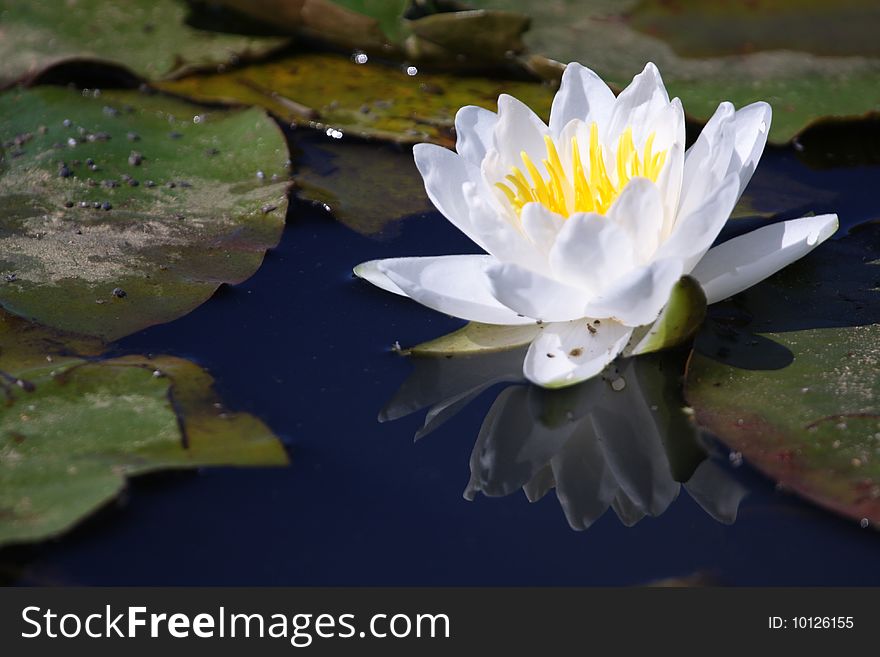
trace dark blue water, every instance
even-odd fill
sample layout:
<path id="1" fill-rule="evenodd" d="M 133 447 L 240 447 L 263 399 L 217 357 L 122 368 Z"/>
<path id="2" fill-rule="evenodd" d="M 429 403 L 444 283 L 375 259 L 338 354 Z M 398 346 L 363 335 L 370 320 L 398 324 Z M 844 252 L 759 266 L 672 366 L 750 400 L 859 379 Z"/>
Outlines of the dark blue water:
<path id="1" fill-rule="evenodd" d="M 782 492 L 747 467 L 733 468 L 722 453 L 721 467 L 749 490 L 734 525 L 717 523 L 683 492 L 664 514 L 627 528 L 610 511 L 586 532 L 571 531 L 553 493 L 530 505 L 523 494 L 468 502 L 461 497 L 469 476 L 468 459 L 486 410 L 501 388 L 493 387 L 432 435 L 414 444 L 411 437 L 422 422 L 418 415 L 380 425 L 375 416 L 411 370 L 408 362 L 387 349 L 396 340 L 409 345 L 451 330 L 460 323 L 352 279 L 349 269 L 359 261 L 390 256 L 470 252 L 474 247 L 437 214 L 409 218 L 391 239 L 370 239 L 352 232 L 319 211 L 298 203 L 291 210 L 283 240 L 249 282 L 221 290 L 197 311 L 171 324 L 152 328 L 121 342 L 125 351 L 177 354 L 209 368 L 228 407 L 258 415 L 287 441 L 293 465 L 279 469 L 209 469 L 196 473 L 150 476 L 133 481 L 125 503 L 100 514 L 63 539 L 25 553 L 19 584 L 439 585 L 630 585 L 701 572 L 722 584 L 880 584 L 880 534 L 818 510 Z M 877 167 L 809 171 L 788 152 L 769 152 L 757 176 L 782 170 L 810 188 L 833 194 L 811 209 L 838 211 L 845 227 L 877 216 L 869 181 L 877 179 Z"/>

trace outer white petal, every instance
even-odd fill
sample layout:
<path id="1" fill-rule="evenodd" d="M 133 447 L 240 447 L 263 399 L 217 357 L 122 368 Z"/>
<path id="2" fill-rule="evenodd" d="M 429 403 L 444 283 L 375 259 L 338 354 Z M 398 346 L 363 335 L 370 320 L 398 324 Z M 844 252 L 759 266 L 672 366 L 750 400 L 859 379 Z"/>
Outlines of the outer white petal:
<path id="1" fill-rule="evenodd" d="M 681 194 L 679 205 L 678 217 L 686 216 L 702 205 L 728 175 L 735 146 L 734 107 L 730 102 L 722 102 L 704 127 L 698 138 L 685 154 Z"/>
<path id="2" fill-rule="evenodd" d="M 433 144 L 417 144 L 413 149 L 415 163 L 424 181 L 426 191 L 434 206 L 454 225 L 482 248 L 489 251 L 473 226 L 471 219 L 471 212 L 463 193 L 464 186 L 469 183 L 473 186 L 481 179 L 479 168 L 452 151 Z"/>
<path id="3" fill-rule="evenodd" d="M 616 100 L 604 136 L 604 143 L 610 143 L 616 141 L 617 137 L 628 127 L 633 127 L 635 133 L 642 126 L 652 125 L 654 116 L 669 104 L 669 98 L 658 69 L 653 63 L 648 63 L 642 72 L 635 76 L 632 81 L 621 93 Z"/>
<path id="4" fill-rule="evenodd" d="M 603 320 L 600 325 L 592 325 L 592 320 L 587 318 L 568 322 L 546 324 L 530 347 L 524 362 L 524 374 L 530 381 L 545 387 L 559 387 L 571 385 L 596 376 L 623 350 L 632 332 L 631 328 L 610 320 Z M 595 332 L 588 330 L 588 324 L 594 326 Z"/>
<path id="5" fill-rule="evenodd" d="M 380 268 L 381 264 L 384 260 L 371 260 L 358 265 L 353 269 L 353 273 L 357 276 L 386 291 L 406 297 L 406 293 L 390 279 Z"/>
<path id="6" fill-rule="evenodd" d="M 616 223 L 626 231 L 634 248 L 637 261 L 641 263 L 647 262 L 657 249 L 664 220 L 664 209 L 660 191 L 653 182 L 645 178 L 637 178 L 629 182 L 607 213 L 607 218 Z"/>
<path id="7" fill-rule="evenodd" d="M 740 182 L 739 194 L 741 195 L 751 178 L 757 166 L 765 147 L 771 123 L 772 111 L 770 105 L 765 102 L 756 102 L 737 111 L 734 117 L 735 145 L 730 171 L 738 171 Z"/>
<path id="8" fill-rule="evenodd" d="M 610 317 L 630 327 L 641 326 L 653 322 L 668 301 L 672 288 L 683 274 L 683 263 L 677 259 L 656 260 L 649 265 L 635 269 L 619 279 L 603 291 L 602 295 L 591 300 L 584 310 L 584 315 L 594 317 Z"/>
<path id="9" fill-rule="evenodd" d="M 775 273 L 794 261 L 804 256 L 834 233 L 838 227 L 838 219 L 836 213 L 791 220 L 761 228 L 730 240 L 710 250 L 696 266 L 692 274 L 704 288 L 709 304 L 722 300 L 748 288 Z"/>
<path id="10" fill-rule="evenodd" d="M 498 118 L 495 113 L 477 106 L 463 106 L 456 114 L 455 119 L 456 141 L 456 150 L 458 154 L 470 162 L 479 165 L 492 145 L 492 137 Z"/>
<path id="11" fill-rule="evenodd" d="M 593 213 L 579 213 L 571 216 L 566 222 L 549 254 L 549 263 L 554 275 L 561 281 L 572 286 L 581 287 L 596 293 L 634 267 L 636 263 L 633 243 L 625 229 L 607 217 Z"/>
<path id="12" fill-rule="evenodd" d="M 430 308 L 462 319 L 492 324 L 513 325 L 530 323 L 534 320 L 521 317 L 499 303 L 491 294 L 485 270 L 497 262 L 492 256 L 475 255 L 456 255 L 452 256 L 406 258 L 382 260 L 377 267 L 383 273 L 409 297 Z"/>
<path id="13" fill-rule="evenodd" d="M 493 146 L 498 155 L 505 174 L 510 166 L 522 167 L 521 151 L 525 151 L 539 167 L 543 166 L 539 164 L 546 156 L 546 147 L 543 136 L 549 134 L 549 129 L 537 115 L 526 105 L 517 99 L 504 93 L 498 99 L 498 117 L 493 134 Z"/>
<path id="14" fill-rule="evenodd" d="M 562 130 L 569 122 L 575 119 L 588 123 L 595 122 L 602 126 L 606 125 L 615 101 L 614 94 L 607 85 L 596 73 L 576 62 L 567 64 L 561 80 L 560 87 L 553 100 L 550 117 L 550 131 L 558 138 Z"/>
<path id="15" fill-rule="evenodd" d="M 673 144 L 667 152 L 665 164 L 656 182 L 657 186 L 660 190 L 663 202 L 664 216 L 663 226 L 661 230 L 661 241 L 667 239 L 671 233 L 676 221 L 683 181 L 684 153 L 684 144 Z"/>
<path id="16" fill-rule="evenodd" d="M 511 263 L 491 265 L 487 271 L 493 296 L 502 304 L 518 313 L 536 320 L 553 321 L 565 321 L 585 317 L 584 310 L 592 297 L 588 291 L 567 285 L 556 280 Z"/>
<path id="17" fill-rule="evenodd" d="M 731 173 L 718 186 L 712 194 L 705 198 L 702 205 L 694 209 L 688 214 L 678 218 L 670 236 L 659 248 L 656 255 L 658 259 L 671 257 L 682 259 L 684 263 L 683 273 L 689 273 L 710 247 L 726 223 L 736 202 L 739 186 L 739 176 L 735 173 Z"/>

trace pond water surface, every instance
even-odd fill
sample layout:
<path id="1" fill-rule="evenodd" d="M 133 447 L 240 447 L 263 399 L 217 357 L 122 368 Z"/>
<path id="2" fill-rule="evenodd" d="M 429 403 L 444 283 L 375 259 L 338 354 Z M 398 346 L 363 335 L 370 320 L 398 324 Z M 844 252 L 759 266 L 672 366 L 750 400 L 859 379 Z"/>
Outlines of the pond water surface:
<path id="1" fill-rule="evenodd" d="M 292 466 L 278 469 L 216 469 L 146 477 L 133 481 L 124 503 L 104 511 L 59 541 L 7 556 L 23 564 L 15 580 L 18 584 L 441 585 L 628 585 L 693 574 L 718 584 L 880 584 L 880 534 L 821 511 L 781 491 L 746 465 L 736 467 L 722 447 L 714 445 L 715 470 L 745 492 L 734 524 L 719 523 L 683 490 L 659 517 L 647 517 L 627 528 L 610 509 L 586 531 L 572 531 L 553 492 L 531 505 L 521 491 L 502 497 L 462 498 L 470 476 L 469 458 L 487 410 L 507 384 L 492 385 L 436 431 L 413 444 L 423 413 L 380 425 L 376 416 L 411 371 L 411 364 L 389 350 L 392 343 L 414 344 L 455 329 L 461 323 L 375 289 L 350 275 L 353 264 L 379 257 L 473 252 L 474 246 L 436 213 L 410 217 L 383 235 L 366 238 L 332 220 L 328 213 L 304 203 L 293 203 L 281 244 L 247 283 L 221 289 L 209 302 L 177 322 L 152 328 L 121 341 L 120 350 L 181 355 L 209 368 L 228 407 L 257 414 L 287 442 Z M 768 151 L 754 180 L 772 193 L 779 175 L 796 182 L 800 197 L 780 218 L 796 217 L 801 209 L 839 212 L 843 229 L 877 217 L 873 196 L 880 168 L 865 166 L 819 170 L 809 169 L 790 151 Z M 753 226 L 757 220 L 735 222 L 728 234 Z"/>

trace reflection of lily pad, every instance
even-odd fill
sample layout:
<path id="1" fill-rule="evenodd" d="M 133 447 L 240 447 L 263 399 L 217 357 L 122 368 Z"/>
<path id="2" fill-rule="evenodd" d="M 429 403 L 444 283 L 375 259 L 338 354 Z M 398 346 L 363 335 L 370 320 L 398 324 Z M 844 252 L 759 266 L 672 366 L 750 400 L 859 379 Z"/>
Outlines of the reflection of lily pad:
<path id="1" fill-rule="evenodd" d="M 347 133 L 411 143 L 430 141 L 448 146 L 455 143 L 451 133 L 455 113 L 462 105 L 475 104 L 495 110 L 498 95 L 509 92 L 547 118 L 553 93 L 541 83 L 421 73 L 410 75 L 404 71 L 372 63 L 358 64 L 346 57 L 329 54 L 301 54 L 269 63 L 247 66 L 224 73 L 192 76 L 160 83 L 160 88 L 201 101 L 240 103 L 263 106 L 284 119 L 300 122 L 324 129 L 337 137 Z"/>
<path id="2" fill-rule="evenodd" d="M 714 328 L 715 335 L 698 340 L 704 353 L 694 352 L 688 369 L 686 397 L 695 410 L 697 420 L 773 479 L 816 503 L 853 518 L 880 522 L 880 361 L 880 295 L 877 288 L 880 232 L 876 225 L 866 227 L 837 242 L 829 242 L 808 257 L 737 298 L 735 304 L 718 310 L 726 319 Z M 775 366 L 759 352 L 772 346 L 774 352 L 789 351 L 792 355 Z"/>
<path id="3" fill-rule="evenodd" d="M 0 409 L 0 544 L 32 541 L 58 535 L 117 496 L 124 488 L 127 477 L 163 469 L 189 468 L 207 465 L 284 465 L 288 460 L 279 442 L 264 424 L 250 415 L 225 412 L 212 391 L 210 376 L 194 364 L 180 358 L 128 356 L 104 360 L 70 355 L 70 348 L 91 354 L 100 349 L 100 343 L 49 331 L 4 313 L 0 315 L 0 370 L 6 402 Z"/>
<path id="4" fill-rule="evenodd" d="M 789 0 L 755 3 L 740 2 L 708 3 L 697 0 L 674 2 L 618 0 L 473 0 L 472 5 L 522 11 L 533 16 L 532 27 L 525 40 L 532 50 L 564 62 L 577 61 L 591 67 L 611 83 L 622 87 L 649 61 L 654 61 L 662 72 L 671 95 L 681 96 L 687 111 L 699 120 L 706 120 L 722 100 L 731 100 L 738 106 L 757 100 L 766 100 L 774 106 L 773 127 L 768 138 L 775 143 L 787 142 L 807 125 L 825 116 L 857 116 L 880 109 L 880 64 L 874 23 L 856 18 L 876 14 L 876 3 L 869 0 L 849 0 L 843 4 L 829 1 L 805 3 Z M 789 30 L 767 35 L 751 46 L 762 50 L 733 55 L 717 51 L 717 47 L 776 20 L 782 6 L 787 8 Z M 680 54 L 675 50 L 694 52 L 698 45 L 684 45 L 685 40 L 706 40 L 716 48 L 712 56 L 691 57 Z M 827 50 L 803 52 L 816 43 L 842 42 L 848 56 L 835 56 Z M 836 25 L 849 16 L 845 36 L 836 38 L 829 33 L 828 12 L 835 12 Z M 775 47 L 793 47 L 792 36 L 807 30 L 816 36 L 797 40 L 797 49 L 779 50 Z M 867 32 L 870 38 L 849 38 Z"/>
<path id="5" fill-rule="evenodd" d="M 31 76 L 57 63 L 72 59 L 104 60 L 119 64 L 145 78 L 160 78 L 195 67 L 232 63 L 243 57 L 265 54 L 285 43 L 287 39 L 209 32 L 186 24 L 187 5 L 177 0 L 80 0 L 73 2 L 62 0 L 4 0 L 0 6 L 3 21 L 0 25 L 0 88 L 24 76 Z"/>
<path id="6" fill-rule="evenodd" d="M 42 88 L 7 92 L 0 97 L 0 134 L 6 148 L 0 169 L 0 267 L 7 280 L 0 284 L 0 303 L 9 310 L 51 326 L 110 339 L 181 316 L 207 299 L 222 282 L 242 282 L 258 268 L 265 250 L 277 244 L 284 223 L 287 149 L 282 133 L 262 111 L 216 112 L 156 95 L 133 92 L 105 92 L 98 97 L 60 88 Z"/>

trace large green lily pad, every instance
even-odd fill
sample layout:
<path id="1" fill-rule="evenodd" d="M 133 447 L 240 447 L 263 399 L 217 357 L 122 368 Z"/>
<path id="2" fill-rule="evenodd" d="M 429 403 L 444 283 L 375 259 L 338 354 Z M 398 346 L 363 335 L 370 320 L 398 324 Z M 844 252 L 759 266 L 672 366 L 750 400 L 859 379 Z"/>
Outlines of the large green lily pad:
<path id="1" fill-rule="evenodd" d="M 181 358 L 130 356 L 103 359 L 95 355 L 103 349 L 99 341 L 51 331 L 0 311 L 0 372 L 5 403 L 0 409 L 0 545 L 40 540 L 59 535 L 115 498 L 125 487 L 127 477 L 159 470 L 215 465 L 286 465 L 286 452 L 270 430 L 252 415 L 226 412 L 211 388 L 212 378 L 198 366 Z"/>
<path id="2" fill-rule="evenodd" d="M 0 88 L 23 78 L 30 78 L 54 65 L 71 60 L 101 60 L 121 65 L 140 76 L 152 79 L 165 77 L 198 67 L 223 65 L 265 54 L 287 43 L 287 38 L 214 32 L 197 28 L 186 22 L 189 11 L 186 3 L 177 0 L 2 0 L 0 6 Z"/>
<path id="3" fill-rule="evenodd" d="M 401 69 L 374 63 L 359 64 L 347 57 L 324 53 L 303 53 L 268 63 L 246 66 L 223 73 L 192 76 L 161 82 L 159 88 L 203 102 L 222 102 L 263 106 L 283 119 L 324 130 L 336 137 L 351 135 L 392 140 L 404 143 L 432 142 L 448 146 L 454 143 L 452 129 L 455 113 L 462 106 L 472 104 L 494 109 L 499 95 L 504 92 L 515 96 L 547 118 L 553 93 L 547 85 L 535 82 L 456 76 L 418 72 L 412 75 Z"/>
<path id="4" fill-rule="evenodd" d="M 826 243 L 809 256 L 715 311 L 716 319 L 699 338 L 688 368 L 685 394 L 699 422 L 762 471 L 787 488 L 820 505 L 860 521 L 880 523 L 880 313 L 880 267 L 880 225 L 869 225 L 838 241 Z"/>
<path id="5" fill-rule="evenodd" d="M 772 0 L 756 2 L 681 0 L 674 2 L 656 0 L 472 0 L 475 6 L 523 11 L 533 17 L 532 27 L 525 39 L 531 50 L 563 62 L 578 61 L 592 68 L 614 86 L 623 87 L 650 60 L 658 65 L 671 94 L 682 98 L 686 111 L 696 119 L 707 120 L 721 100 L 729 100 L 739 106 L 758 100 L 767 100 L 775 110 L 769 140 L 774 143 L 786 143 L 811 123 L 828 116 L 853 117 L 880 110 L 880 63 L 875 28 L 878 5 L 871 0 L 824 1 Z"/>
<path id="6" fill-rule="evenodd" d="M 201 304 L 223 283 L 237 283 L 249 277 L 261 264 L 265 250 L 278 243 L 286 215 L 287 149 L 282 132 L 263 111 L 256 109 L 235 112 L 213 111 L 156 94 L 122 91 L 95 93 L 48 87 L 8 91 L 0 97 L 0 136 L 6 150 L 0 161 L 0 276 L 0 304 L 15 313 L 53 327 L 112 340 L 156 323 L 173 320 Z"/>

